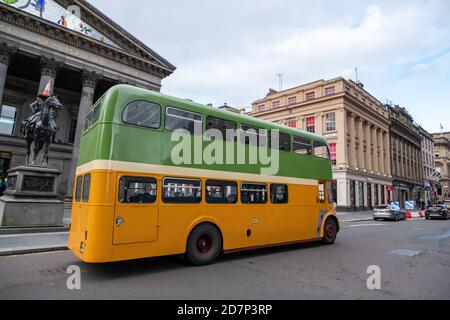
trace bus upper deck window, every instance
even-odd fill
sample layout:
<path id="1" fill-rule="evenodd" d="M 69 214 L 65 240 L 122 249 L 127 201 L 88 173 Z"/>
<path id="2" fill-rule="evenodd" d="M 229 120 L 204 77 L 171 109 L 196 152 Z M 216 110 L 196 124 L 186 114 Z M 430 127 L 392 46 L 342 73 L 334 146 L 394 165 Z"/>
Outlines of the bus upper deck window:
<path id="1" fill-rule="evenodd" d="M 181 129 L 188 131 L 192 135 L 196 133 L 196 129 L 200 135 L 202 133 L 203 117 L 201 114 L 192 112 L 185 110 L 172 107 L 166 107 L 166 123 L 165 125 L 167 130 L 171 131 L 175 131 Z"/>
<path id="2" fill-rule="evenodd" d="M 161 116 L 161 105 L 152 102 L 142 101 L 135 101 L 129 104 L 128 104 L 123 113 L 122 119 L 125 123 L 144 127 L 153 128 L 157 129 L 160 128 Z"/>

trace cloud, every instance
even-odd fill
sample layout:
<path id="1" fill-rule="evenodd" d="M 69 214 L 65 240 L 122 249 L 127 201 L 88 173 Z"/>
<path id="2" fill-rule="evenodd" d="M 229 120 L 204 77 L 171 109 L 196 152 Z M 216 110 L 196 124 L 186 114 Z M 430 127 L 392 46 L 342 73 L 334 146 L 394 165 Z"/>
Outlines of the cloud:
<path id="1" fill-rule="evenodd" d="M 278 86 L 277 72 L 285 73 L 284 87 L 291 87 L 323 78 L 327 79 L 339 76 L 354 77 L 354 68 L 358 66 L 360 77 L 369 91 L 381 100 L 388 98 L 406 106 L 412 113 L 420 114 L 429 107 L 421 103 L 427 100 L 426 94 L 433 92 L 435 109 L 447 114 L 445 97 L 432 89 L 450 86 L 450 80 L 447 75 L 449 57 L 446 51 L 450 42 L 450 0 L 400 0 L 396 1 L 378 0 L 303 1 L 295 0 L 247 0 L 211 1 L 205 0 L 150 2 L 135 0 L 128 0 L 126 5 L 118 1 L 89 0 L 153 49 L 177 66 L 176 72 L 163 81 L 163 92 L 204 103 L 212 102 L 217 105 L 226 103 L 236 106 L 248 107 L 255 100 L 265 95 L 268 88 Z M 436 86 L 436 75 L 440 75 L 440 85 Z M 428 119 L 419 119 L 426 124 Z M 424 90 L 415 90 L 419 86 Z"/>

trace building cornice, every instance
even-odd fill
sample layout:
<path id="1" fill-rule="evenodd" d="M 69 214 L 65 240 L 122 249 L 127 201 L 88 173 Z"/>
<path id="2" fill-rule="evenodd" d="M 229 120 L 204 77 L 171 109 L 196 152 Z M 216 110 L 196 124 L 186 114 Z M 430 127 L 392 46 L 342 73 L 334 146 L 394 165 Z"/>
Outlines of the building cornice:
<path id="1" fill-rule="evenodd" d="M 7 22 L 41 35 L 45 36 L 89 52 L 120 63 L 153 75 L 162 78 L 169 76 L 174 71 L 169 68 L 163 67 L 155 62 L 145 61 L 146 58 L 128 53 L 124 48 L 118 49 L 103 43 L 97 40 L 72 30 L 60 26 L 56 24 L 10 6 L 0 2 L 0 19 Z"/>

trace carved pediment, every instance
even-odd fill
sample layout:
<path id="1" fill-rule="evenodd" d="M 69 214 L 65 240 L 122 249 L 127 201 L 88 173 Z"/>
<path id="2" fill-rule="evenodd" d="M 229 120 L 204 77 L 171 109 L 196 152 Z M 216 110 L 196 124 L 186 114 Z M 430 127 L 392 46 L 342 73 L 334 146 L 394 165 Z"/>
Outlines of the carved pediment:
<path id="1" fill-rule="evenodd" d="M 38 19 L 44 20 L 48 23 L 60 26 L 62 30 L 67 29 L 68 32 L 75 32 L 79 34 L 81 40 L 80 43 L 83 47 L 97 47 L 96 51 L 102 52 L 106 57 L 121 61 L 143 70 L 147 69 L 154 71 L 159 68 L 159 74 L 164 77 L 169 75 L 176 69 L 173 65 L 141 42 L 111 20 L 85 0 L 0 0 L 0 4 L 5 4 L 9 6 L 33 16 Z M 120 53 L 126 53 L 126 56 L 120 56 Z M 149 64 L 147 68 L 142 64 Z M 91 45 L 87 44 L 92 41 Z"/>

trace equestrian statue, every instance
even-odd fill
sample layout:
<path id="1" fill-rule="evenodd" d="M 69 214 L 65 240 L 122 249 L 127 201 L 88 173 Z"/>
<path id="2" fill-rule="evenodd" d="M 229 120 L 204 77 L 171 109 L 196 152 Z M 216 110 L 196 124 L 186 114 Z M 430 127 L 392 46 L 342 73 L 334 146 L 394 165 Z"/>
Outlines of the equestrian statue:
<path id="1" fill-rule="evenodd" d="M 63 107 L 57 96 L 50 93 L 51 89 L 51 82 L 49 81 L 43 92 L 39 94 L 36 101 L 29 106 L 32 112 L 31 116 L 21 124 L 21 135 L 26 140 L 27 146 L 26 166 L 37 166 L 37 160 L 39 153 L 43 151 L 42 163 L 40 164 L 44 167 L 48 167 L 48 154 L 50 145 L 55 142 L 57 131 L 60 129 L 56 123 L 57 112 Z"/>

